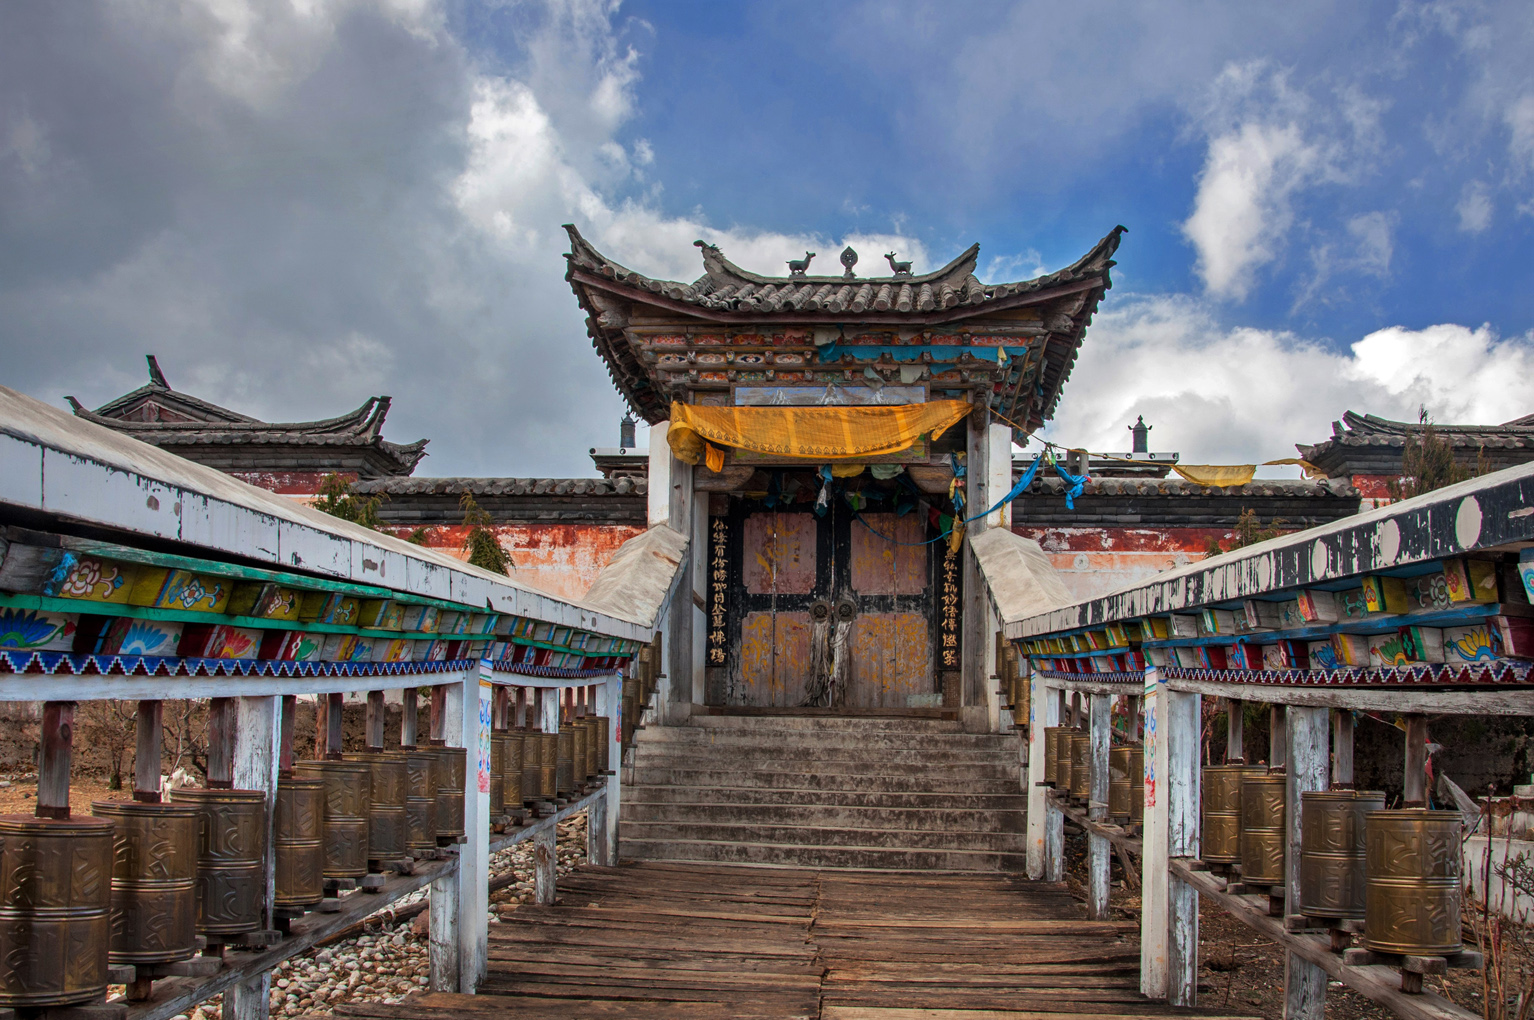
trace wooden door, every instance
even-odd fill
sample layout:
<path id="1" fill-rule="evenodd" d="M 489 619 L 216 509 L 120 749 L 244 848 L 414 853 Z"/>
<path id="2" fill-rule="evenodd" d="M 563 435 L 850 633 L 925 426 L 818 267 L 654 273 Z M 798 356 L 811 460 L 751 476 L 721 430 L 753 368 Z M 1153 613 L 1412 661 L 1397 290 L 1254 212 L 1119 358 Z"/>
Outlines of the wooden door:
<path id="1" fill-rule="evenodd" d="M 751 501 L 731 500 L 729 512 L 711 518 L 707 699 L 710 704 L 774 707 L 828 706 L 859 710 L 909 707 L 911 696 L 936 692 L 934 664 L 938 615 L 934 595 L 939 544 L 927 544 L 931 530 L 922 514 L 856 513 L 839 500 L 825 516 L 817 516 L 807 504 L 769 509 Z"/>

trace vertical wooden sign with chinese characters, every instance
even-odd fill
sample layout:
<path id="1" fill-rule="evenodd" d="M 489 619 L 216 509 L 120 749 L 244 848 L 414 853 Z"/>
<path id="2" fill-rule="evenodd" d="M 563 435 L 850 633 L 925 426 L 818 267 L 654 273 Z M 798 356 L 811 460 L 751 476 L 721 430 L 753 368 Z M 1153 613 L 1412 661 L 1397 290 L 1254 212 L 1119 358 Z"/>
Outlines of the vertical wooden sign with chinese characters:
<path id="1" fill-rule="evenodd" d="M 960 682 L 962 658 L 961 619 L 962 591 L 962 561 L 958 552 L 950 547 L 945 550 L 940 568 L 938 611 L 938 667 L 944 703 L 948 707 L 955 707 L 959 704 Z"/>
<path id="2" fill-rule="evenodd" d="M 710 667 L 724 667 L 727 661 L 726 602 L 726 591 L 728 572 L 726 552 L 727 538 L 727 525 L 724 517 L 713 517 L 710 524 L 709 540 L 709 585 L 707 663 Z"/>

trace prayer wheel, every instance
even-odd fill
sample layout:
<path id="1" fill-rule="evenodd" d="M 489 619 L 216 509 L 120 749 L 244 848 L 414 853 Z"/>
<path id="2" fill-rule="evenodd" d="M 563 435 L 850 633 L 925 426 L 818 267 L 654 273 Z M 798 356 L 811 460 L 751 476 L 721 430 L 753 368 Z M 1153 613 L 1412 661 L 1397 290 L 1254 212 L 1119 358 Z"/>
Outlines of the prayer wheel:
<path id="1" fill-rule="evenodd" d="M 583 754 L 577 759 L 576 768 L 577 779 L 583 782 L 588 782 L 597 774 L 596 763 L 596 745 L 597 739 L 595 718 L 589 716 L 579 720 L 580 727 L 584 732 L 584 741 Z"/>
<path id="2" fill-rule="evenodd" d="M 1131 746 L 1127 744 L 1111 746 L 1109 761 L 1110 774 L 1108 812 L 1110 819 L 1126 823 L 1130 819 L 1133 784 L 1131 773 Z"/>
<path id="3" fill-rule="evenodd" d="M 324 791 L 324 817 L 323 822 L 324 856 L 323 876 L 327 879 L 353 879 L 365 876 L 368 870 L 369 803 L 371 799 L 371 769 L 368 764 L 354 761 L 319 760 L 298 762 L 293 768 L 296 775 L 322 779 Z"/>
<path id="4" fill-rule="evenodd" d="M 29 815 L 0 815 L 0 961 L 0 1007 L 56 1006 L 102 999 L 107 991 L 113 863 L 113 822 L 103 818 L 40 819 Z"/>
<path id="5" fill-rule="evenodd" d="M 575 734 L 571 723 L 563 722 L 557 734 L 556 755 L 556 796 L 563 797 L 570 795 L 573 788 L 573 762 Z"/>
<path id="6" fill-rule="evenodd" d="M 436 849 L 437 815 L 437 756 L 432 748 L 416 748 L 405 751 L 408 782 L 406 801 L 406 850 L 412 852 L 430 852 Z"/>
<path id="7" fill-rule="evenodd" d="M 1068 728 L 1056 726 L 1044 728 L 1045 741 L 1044 754 L 1044 782 L 1049 785 L 1058 786 L 1058 768 L 1060 737 L 1063 732 L 1068 732 Z"/>
<path id="8" fill-rule="evenodd" d="M 1062 727 L 1058 737 L 1056 763 L 1055 784 L 1056 789 L 1069 793 L 1071 788 L 1072 768 L 1073 738 L 1078 731 L 1068 727 Z"/>
<path id="9" fill-rule="evenodd" d="M 92 804 L 92 814 L 114 824 L 109 960 L 114 965 L 167 963 L 187 959 L 196 954 L 198 809 L 186 804 L 121 802 L 97 802 Z"/>
<path id="10" fill-rule="evenodd" d="M 1130 820 L 1132 824 L 1143 824 L 1144 802 L 1144 743 L 1137 742 L 1131 745 L 1130 766 L 1131 785 Z"/>
<path id="11" fill-rule="evenodd" d="M 466 772 L 466 748 L 438 746 L 433 748 L 438 757 L 437 834 L 439 844 L 460 842 L 465 838 L 464 803 Z"/>
<path id="12" fill-rule="evenodd" d="M 368 861 L 378 870 L 385 861 L 399 860 L 408 854 L 408 833 L 407 800 L 409 784 L 408 759 L 400 752 L 362 752 L 345 755 L 346 760 L 367 764 L 370 770 L 370 793 L 368 805 Z"/>
<path id="13" fill-rule="evenodd" d="M 1447 955 L 1461 951 L 1461 817 L 1458 812 L 1410 808 L 1367 813 L 1365 825 L 1365 947 L 1374 951 L 1413 955 Z"/>
<path id="14" fill-rule="evenodd" d="M 1089 734 L 1077 731 L 1071 734 L 1071 753 L 1070 794 L 1076 798 L 1089 799 L 1091 794 L 1091 739 Z"/>
<path id="15" fill-rule="evenodd" d="M 551 801 L 557 797 L 557 773 L 559 733 L 540 733 L 539 738 L 541 743 L 540 788 L 539 794 L 541 799 Z"/>
<path id="16" fill-rule="evenodd" d="M 1286 806 L 1286 776 L 1280 772 L 1266 772 L 1261 774 L 1243 776 L 1240 783 L 1241 830 L 1240 837 L 1242 875 L 1244 882 L 1261 885 L 1282 885 L 1285 880 L 1286 835 L 1285 830 Z"/>
<path id="17" fill-rule="evenodd" d="M 587 748 L 587 729 L 583 719 L 576 719 L 571 723 L 572 741 L 572 752 L 571 781 L 572 787 L 582 785 L 585 780 L 586 772 L 585 768 Z"/>
<path id="18" fill-rule="evenodd" d="M 1366 815 L 1384 809 L 1384 793 L 1346 790 L 1303 792 L 1301 799 L 1300 913 L 1308 916 L 1331 918 L 1363 918 L 1365 914 L 1365 849 Z"/>
<path id="19" fill-rule="evenodd" d="M 523 730 L 523 741 L 522 803 L 529 805 L 541 798 L 542 782 L 542 735 L 536 731 Z"/>
<path id="20" fill-rule="evenodd" d="M 1242 860 L 1242 782 L 1246 777 L 1266 775 L 1265 767 L 1239 764 L 1226 764 L 1206 767 L 1202 770 L 1202 814 L 1200 839 L 1203 860 L 1210 863 L 1238 865 Z"/>
<path id="21" fill-rule="evenodd" d="M 596 758 L 598 775 L 604 775 L 611 770 L 610 758 L 611 720 L 606 716 L 596 716 L 597 750 Z"/>
<path id="22" fill-rule="evenodd" d="M 523 800 L 523 733 L 518 729 L 499 736 L 504 743 L 503 753 L 502 799 L 504 811 L 509 811 L 521 808 Z"/>
<path id="23" fill-rule="evenodd" d="M 199 813 L 199 833 L 197 841 L 197 932 L 215 939 L 260 930 L 264 925 L 265 878 L 264 869 L 267 828 L 266 793 L 249 790 L 184 788 L 172 791 L 172 801 L 192 804 Z"/>
<path id="24" fill-rule="evenodd" d="M 489 792 L 489 816 L 492 822 L 505 816 L 504 791 L 503 786 L 504 780 L 505 742 L 502 734 L 492 733 L 490 741 Z"/>
<path id="25" fill-rule="evenodd" d="M 323 900 L 325 855 L 324 844 L 325 793 L 323 780 L 315 777 L 281 774 L 278 782 L 274 839 L 275 869 L 274 907 L 286 911 L 304 911 Z"/>

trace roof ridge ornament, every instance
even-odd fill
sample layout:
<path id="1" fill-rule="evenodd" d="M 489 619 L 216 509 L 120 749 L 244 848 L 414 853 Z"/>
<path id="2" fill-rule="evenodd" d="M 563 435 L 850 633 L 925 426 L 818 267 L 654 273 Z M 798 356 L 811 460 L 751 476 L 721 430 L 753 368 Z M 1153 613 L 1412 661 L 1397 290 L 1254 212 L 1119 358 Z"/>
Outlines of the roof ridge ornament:
<path id="1" fill-rule="evenodd" d="M 895 257 L 896 253 L 892 251 L 884 255 L 895 277 L 908 277 L 912 275 L 912 261 L 896 261 Z"/>
<path id="2" fill-rule="evenodd" d="M 788 260 L 786 264 L 788 268 L 790 277 L 802 277 L 806 275 L 810 263 L 817 253 L 806 251 L 804 260 Z"/>
<path id="3" fill-rule="evenodd" d="M 840 262 L 845 267 L 844 278 L 849 279 L 855 278 L 854 268 L 859 259 L 858 255 L 854 249 L 849 245 L 843 251 L 840 256 Z"/>

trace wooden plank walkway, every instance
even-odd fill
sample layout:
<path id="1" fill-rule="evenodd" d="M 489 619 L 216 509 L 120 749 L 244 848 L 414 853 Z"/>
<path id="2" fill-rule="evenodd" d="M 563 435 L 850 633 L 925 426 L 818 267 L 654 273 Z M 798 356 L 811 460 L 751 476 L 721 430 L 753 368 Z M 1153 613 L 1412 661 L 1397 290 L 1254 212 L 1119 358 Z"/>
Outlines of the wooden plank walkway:
<path id="1" fill-rule="evenodd" d="M 1138 949 L 1134 924 L 1081 921 L 1080 909 L 1062 888 L 991 874 L 888 874 L 646 862 L 611 868 L 586 867 L 561 879 L 555 907 L 521 907 L 506 922 L 491 927 L 488 979 L 477 996 L 422 992 L 397 1005 L 354 1003 L 337 1008 L 338 1015 L 376 1020 L 685 1020 L 734 1017 L 767 1020 L 1060 1020 L 1222 1014 L 1204 1010 L 1179 1010 L 1148 1002 L 1138 995 Z"/>

